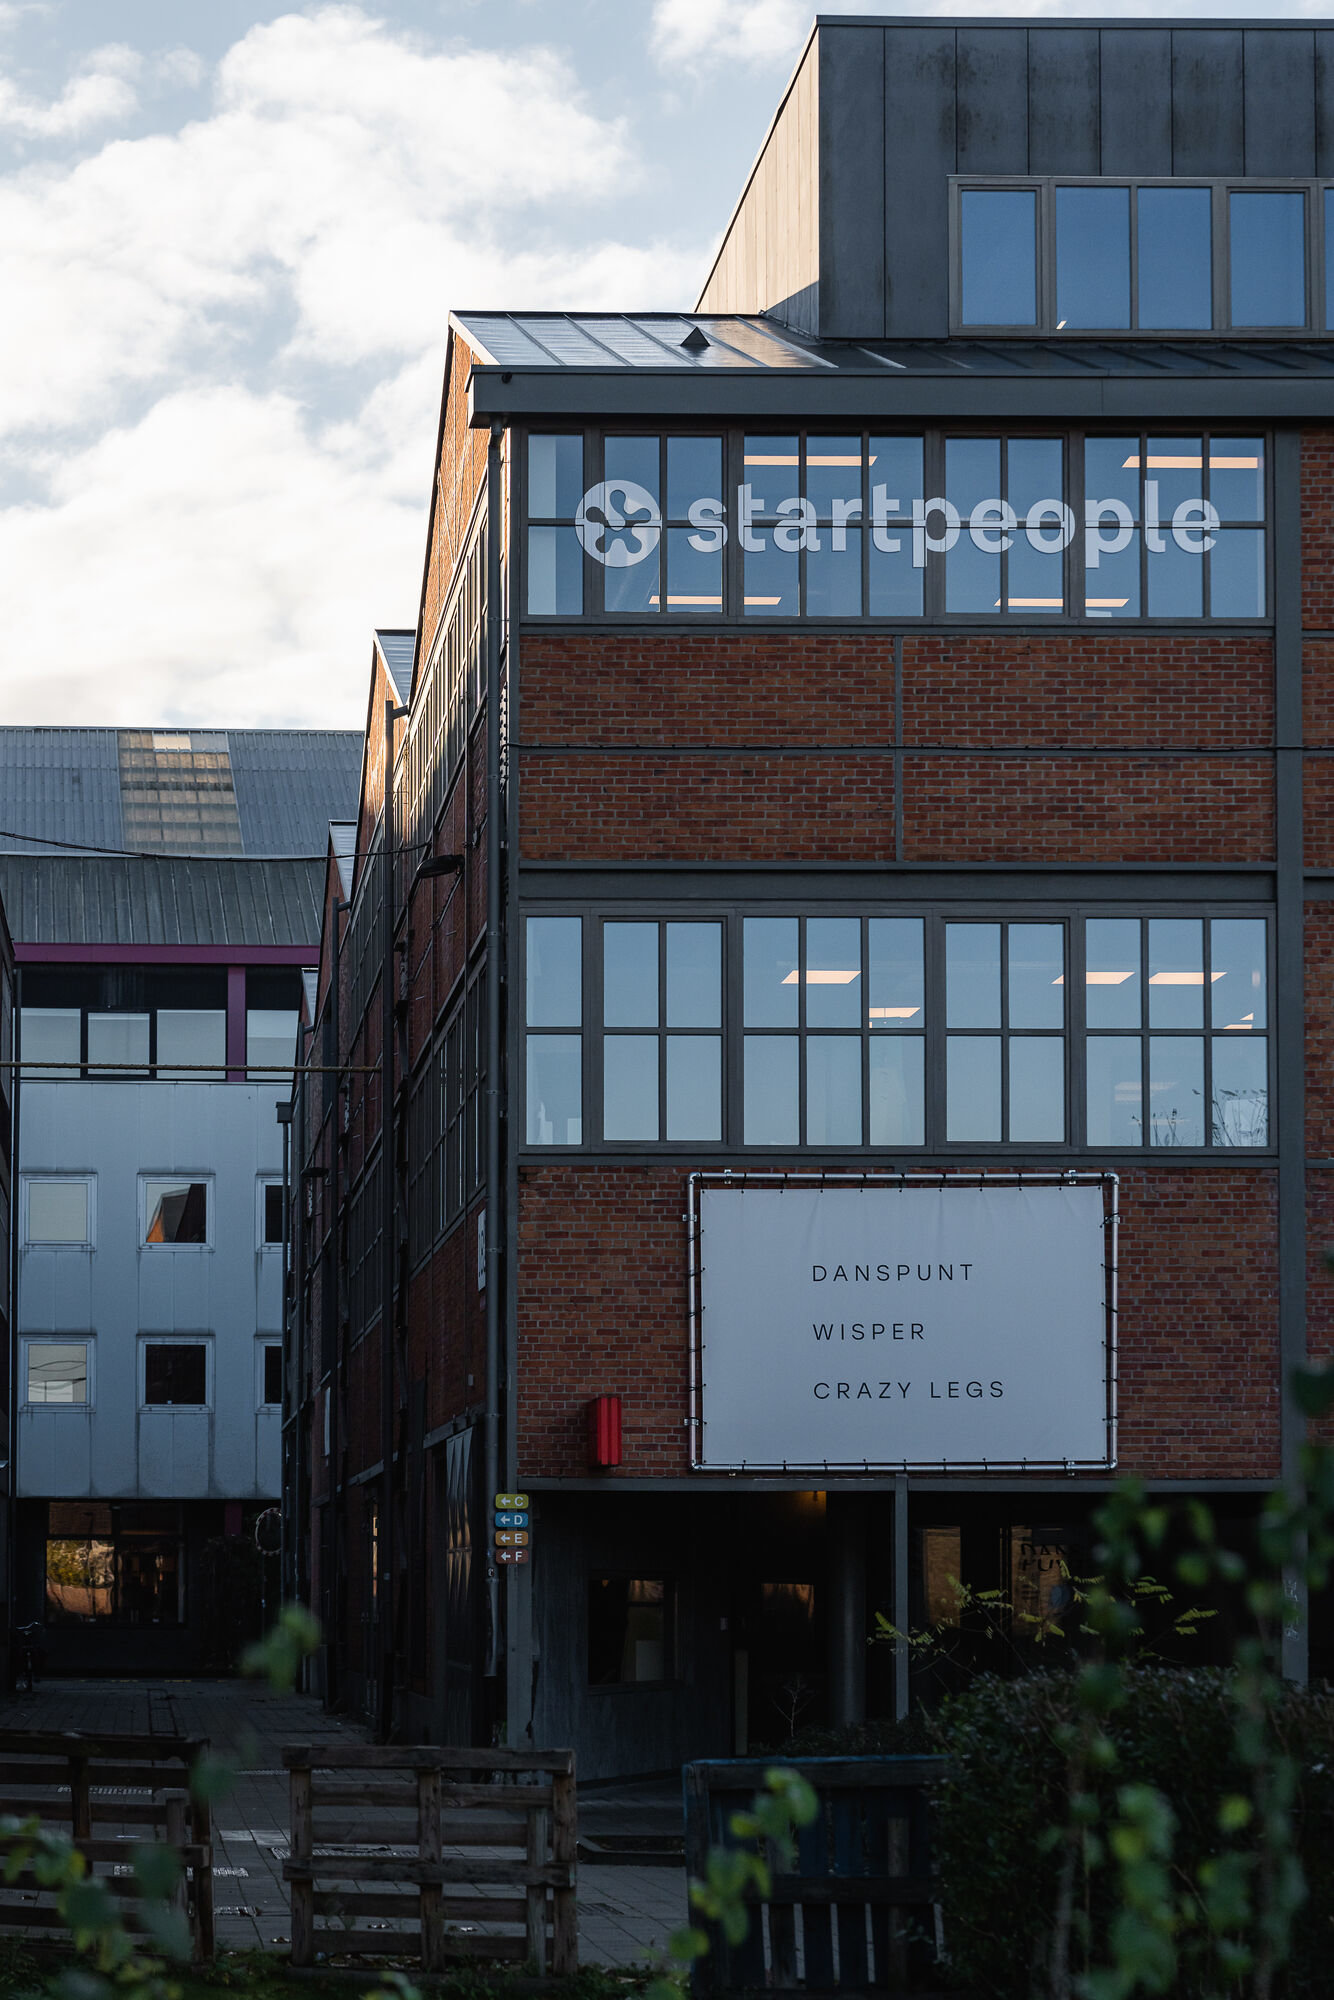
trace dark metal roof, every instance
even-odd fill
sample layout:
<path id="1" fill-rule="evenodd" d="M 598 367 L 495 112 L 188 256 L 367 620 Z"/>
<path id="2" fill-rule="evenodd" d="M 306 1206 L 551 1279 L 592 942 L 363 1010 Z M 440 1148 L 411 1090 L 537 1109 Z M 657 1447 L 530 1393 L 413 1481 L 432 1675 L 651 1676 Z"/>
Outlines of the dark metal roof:
<path id="1" fill-rule="evenodd" d="M 0 895 L 14 940 L 21 945 L 306 946 L 319 949 L 323 863 L 290 859 L 262 860 L 203 857 L 81 857 L 0 854 Z"/>
<path id="2" fill-rule="evenodd" d="M 406 703 L 409 697 L 415 648 L 415 631 L 399 629 L 383 629 L 375 631 L 375 641 L 400 701 Z"/>
<path id="3" fill-rule="evenodd" d="M 357 810 L 363 740 L 357 732 L 234 730 L 227 732 L 132 732 L 136 736 L 203 740 L 226 751 L 244 851 L 248 856 L 287 855 L 322 857 L 327 848 L 329 821 Z M 83 847 L 117 851 L 127 846 L 121 787 L 123 731 L 112 728 L 0 727 L 0 851 L 46 853 Z"/>

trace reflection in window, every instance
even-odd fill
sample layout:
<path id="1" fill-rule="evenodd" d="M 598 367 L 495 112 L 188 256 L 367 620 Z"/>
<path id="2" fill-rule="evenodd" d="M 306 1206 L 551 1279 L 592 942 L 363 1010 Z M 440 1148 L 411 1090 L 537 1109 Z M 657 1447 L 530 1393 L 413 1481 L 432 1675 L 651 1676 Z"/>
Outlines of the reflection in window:
<path id="1" fill-rule="evenodd" d="M 150 1024 L 148 1014 L 89 1013 L 87 1025 L 87 1061 L 92 1071 L 146 1074 L 149 1062 Z"/>
<path id="2" fill-rule="evenodd" d="M 949 922 L 945 926 L 946 1036 L 946 1139 L 952 1142 L 1062 1143 L 1066 1136 L 1065 1093 L 1065 933 L 1062 924 Z"/>
<path id="3" fill-rule="evenodd" d="M 208 1187 L 206 1182 L 146 1180 L 144 1184 L 145 1221 L 145 1243 L 152 1245 L 206 1244 L 208 1240 Z"/>
<path id="4" fill-rule="evenodd" d="M 1058 187 L 1055 199 L 1056 227 L 1056 309 L 1058 330 L 1090 328 L 1122 329 L 1130 327 L 1130 192 L 1127 187 Z"/>
<path id="5" fill-rule="evenodd" d="M 620 921 L 603 925 L 603 1137 L 614 1142 L 657 1139 L 715 1141 L 721 1138 L 721 927 L 720 923 Z"/>
<path id="6" fill-rule="evenodd" d="M 180 1508 L 172 1504 L 132 1502 L 113 1503 L 51 1502 L 48 1511 L 45 1551 L 45 1615 L 47 1624 L 105 1623 L 123 1626 L 168 1626 L 183 1623 L 183 1545 Z"/>
<path id="7" fill-rule="evenodd" d="M 1211 215 L 1211 190 L 1204 188 L 1143 187 L 1137 190 L 1137 240 L 1138 326 L 1144 330 L 1208 330 L 1213 326 Z"/>
<path id="8" fill-rule="evenodd" d="M 84 1406 L 88 1403 L 88 1342 L 46 1342 L 30 1341 L 27 1346 L 27 1378 L 25 1399 L 28 1404 Z"/>
<path id="9" fill-rule="evenodd" d="M 200 1082 L 225 1080 L 226 1016 L 224 1009 L 162 1009 L 157 1012 L 157 1074 L 160 1079 Z"/>
<path id="10" fill-rule="evenodd" d="M 962 320 L 965 325 L 1030 326 L 1037 322 L 1036 263 L 1037 194 L 1026 190 L 964 190 L 960 198 L 960 232 Z"/>
<path id="11" fill-rule="evenodd" d="M 527 1142 L 532 1145 L 572 1145 L 582 1141 L 582 1045 L 578 1031 L 582 1022 L 582 921 L 579 917 L 528 918 L 526 925 L 526 1019 L 530 1029 L 563 1028 L 574 1033 L 528 1033 L 526 1064 Z"/>
<path id="12" fill-rule="evenodd" d="M 20 1011 L 20 1029 L 25 1079 L 75 1077 L 82 1059 L 82 1013 L 79 1007 L 49 1007 L 25 1005 Z"/>
<path id="13" fill-rule="evenodd" d="M 1232 325 L 1239 327 L 1302 326 L 1306 321 L 1305 232 L 1305 195 L 1299 191 L 1231 191 L 1229 198 Z"/>
<path id="14" fill-rule="evenodd" d="M 668 1681 L 675 1675 L 670 1622 L 670 1586 L 665 1580 L 594 1577 L 589 1580 L 587 1641 L 589 1685 L 597 1686 L 630 1685 Z"/>

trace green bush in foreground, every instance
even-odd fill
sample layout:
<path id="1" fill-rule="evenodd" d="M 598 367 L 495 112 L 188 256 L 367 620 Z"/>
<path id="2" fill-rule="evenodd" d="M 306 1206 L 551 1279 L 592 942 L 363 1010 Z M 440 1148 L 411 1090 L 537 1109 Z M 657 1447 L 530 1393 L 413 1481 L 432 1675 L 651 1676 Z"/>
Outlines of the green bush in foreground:
<path id="1" fill-rule="evenodd" d="M 1044 1991 L 1061 1888 L 1062 1852 L 1051 1834 L 1069 1814 L 1066 1745 L 1082 1714 L 1076 1673 L 1064 1672 L 1008 1681 L 988 1678 L 946 1703 L 935 1721 L 936 1747 L 950 1759 L 951 1775 L 935 1792 L 933 1823 L 952 1973 L 962 1988 L 1000 2000 L 1022 2000 Z M 1227 1801 L 1245 1796 L 1250 1779 L 1238 1760 L 1233 1676 L 1225 1669 L 1182 1670 L 1148 1666 L 1121 1668 L 1125 1699 L 1102 1722 L 1116 1752 L 1115 1764 L 1087 1775 L 1104 1827 L 1116 1819 L 1125 1787 L 1154 1787 L 1177 1821 L 1169 1871 L 1175 1890 L 1201 1879 L 1201 1868 L 1254 1838 L 1242 1824 L 1223 1832 Z M 1334 1989 L 1334 1691 L 1285 1688 L 1271 1717 L 1277 1744 L 1297 1767 L 1293 1821 L 1308 1897 L 1296 1913 L 1291 1959 L 1282 1984 L 1288 2000 L 1312 2000 Z M 1077 1948 L 1073 1970 L 1107 1961 L 1111 1926 L 1122 1908 L 1116 1875 L 1106 1867 L 1081 1870 L 1075 1885 Z M 1240 1989 L 1222 1982 L 1203 1928 L 1195 1950 L 1186 1938 L 1171 1990 L 1174 2000 L 1214 2000 Z"/>

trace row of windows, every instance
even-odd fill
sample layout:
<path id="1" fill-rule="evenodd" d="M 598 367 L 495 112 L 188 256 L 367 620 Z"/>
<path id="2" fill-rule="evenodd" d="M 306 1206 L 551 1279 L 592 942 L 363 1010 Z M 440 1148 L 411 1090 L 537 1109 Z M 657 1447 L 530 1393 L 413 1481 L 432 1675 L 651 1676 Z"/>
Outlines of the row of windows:
<path id="1" fill-rule="evenodd" d="M 189 1339 L 143 1336 L 139 1340 L 138 1393 L 141 1409 L 169 1407 L 209 1410 L 213 1405 L 213 1343 L 207 1336 Z M 22 1401 L 29 1406 L 89 1409 L 94 1408 L 95 1341 L 78 1338 L 33 1338 L 23 1340 Z M 258 1342 L 256 1348 L 256 1391 L 258 1407 L 278 1406 L 282 1401 L 282 1350 L 280 1342 Z"/>
<path id="2" fill-rule="evenodd" d="M 1334 187 L 1047 180 L 984 186 L 957 184 L 954 237 L 957 247 L 954 323 L 956 330 L 1150 332 L 1334 329 Z"/>
<path id="3" fill-rule="evenodd" d="M 678 920 L 531 915 L 526 922 L 526 1143 L 536 1147 L 600 1144 L 913 1149 L 1021 1145 L 1027 1148 L 1263 1148 L 1271 1145 L 1267 922 L 1261 917 L 1094 915 L 1018 920 L 931 915 L 729 915 Z"/>
<path id="4" fill-rule="evenodd" d="M 695 435 L 531 434 L 528 443 L 527 609 L 530 616 L 872 618 L 1262 619 L 1268 609 L 1265 439 L 1222 434 L 896 435 L 849 433 Z"/>
<path id="5" fill-rule="evenodd" d="M 210 1247 L 213 1243 L 213 1187 L 212 1178 L 162 1177 L 139 1176 L 139 1242 L 145 1248 Z M 28 1247 L 94 1248 L 96 1241 L 96 1180 L 94 1176 L 26 1176 L 24 1183 L 24 1241 Z M 261 1248 L 279 1248 L 284 1240 L 283 1187 L 279 1180 L 261 1180 L 257 1185 L 256 1239 Z"/>
<path id="6" fill-rule="evenodd" d="M 452 599 L 441 633 L 412 699 L 401 782 L 406 795 L 406 812 L 399 815 L 406 842 L 407 877 L 429 841 L 451 779 L 462 757 L 470 721 L 480 709 L 485 693 L 487 592 L 485 516 L 474 527 L 472 538 L 457 570 Z"/>
<path id="7" fill-rule="evenodd" d="M 182 1625 L 185 1621 L 185 1545 L 181 1507 L 163 1502 L 84 1502 L 50 1502 L 45 1547 L 45 1621 L 52 1625 L 93 1623 L 133 1627 Z"/>
<path id="8" fill-rule="evenodd" d="M 408 1220 L 410 1261 L 417 1262 L 464 1211 L 470 1199 L 483 1188 L 485 1177 L 485 1127 L 483 1097 L 486 1063 L 486 986 L 484 973 L 478 975 L 440 1033 L 414 1085 L 410 1107 Z"/>
<path id="9" fill-rule="evenodd" d="M 167 1081 L 224 1081 L 227 1061 L 227 973 L 225 968 L 161 971 L 133 968 L 55 970 L 36 968 L 25 972 L 20 1025 L 25 1079 L 69 1079 L 81 1075 L 117 1079 L 152 1077 Z M 293 969 L 250 970 L 246 974 L 246 1065 L 267 1073 L 290 1073 L 295 1057 L 301 974 Z"/>

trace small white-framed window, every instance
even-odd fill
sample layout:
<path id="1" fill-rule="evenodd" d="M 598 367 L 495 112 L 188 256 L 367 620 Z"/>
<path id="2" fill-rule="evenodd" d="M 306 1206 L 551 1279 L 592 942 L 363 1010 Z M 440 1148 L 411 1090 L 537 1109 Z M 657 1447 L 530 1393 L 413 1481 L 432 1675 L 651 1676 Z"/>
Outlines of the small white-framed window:
<path id="1" fill-rule="evenodd" d="M 261 1249 L 276 1249 L 281 1247 L 283 1240 L 283 1182 L 277 1178 L 259 1182 L 258 1199 L 258 1239 Z"/>
<path id="2" fill-rule="evenodd" d="M 283 1399 L 283 1354 L 281 1342 L 263 1341 L 257 1344 L 258 1401 L 261 1408 L 281 1407 Z"/>
<path id="3" fill-rule="evenodd" d="M 212 1190 L 210 1177 L 183 1175 L 142 1176 L 140 1180 L 140 1242 L 148 1248 L 208 1248 L 212 1239 Z"/>
<path id="4" fill-rule="evenodd" d="M 91 1176 L 77 1177 L 34 1176 L 25 1179 L 25 1243 L 32 1247 L 91 1247 L 93 1239 L 94 1206 L 93 1195 L 94 1182 Z"/>
<path id="5" fill-rule="evenodd" d="M 28 1338 L 23 1341 L 24 1382 L 23 1401 L 26 1406 L 88 1408 L 92 1403 L 92 1344 L 88 1339 Z"/>
<path id="6" fill-rule="evenodd" d="M 141 1337 L 139 1370 L 140 1404 L 143 1409 L 169 1408 L 199 1410 L 211 1408 L 213 1399 L 213 1360 L 211 1339 L 206 1336 L 164 1336 Z"/>

